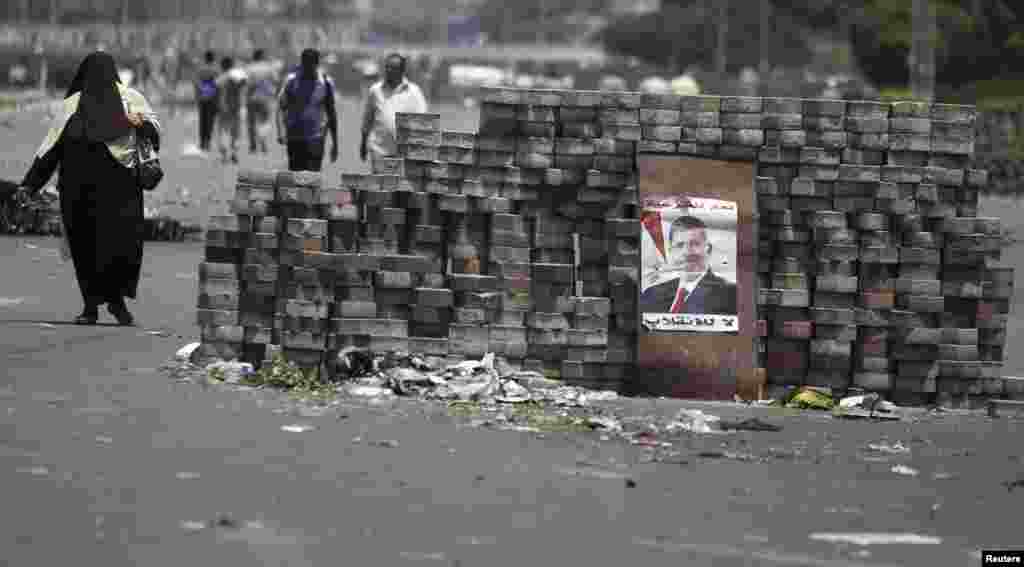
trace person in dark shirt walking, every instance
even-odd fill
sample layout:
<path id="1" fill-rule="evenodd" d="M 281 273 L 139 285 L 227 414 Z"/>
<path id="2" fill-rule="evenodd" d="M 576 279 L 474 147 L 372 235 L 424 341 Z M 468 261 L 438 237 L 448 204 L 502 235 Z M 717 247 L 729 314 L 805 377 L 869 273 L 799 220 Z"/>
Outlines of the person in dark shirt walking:
<path id="1" fill-rule="evenodd" d="M 320 53 L 312 48 L 302 51 L 300 68 L 286 77 L 278 96 L 277 126 L 279 143 L 286 144 L 290 171 L 321 171 L 325 145 L 325 130 L 330 134 L 332 142 L 330 155 L 332 163 L 337 161 L 338 149 L 337 119 L 334 81 L 319 69 Z"/>
<path id="2" fill-rule="evenodd" d="M 218 78 L 222 73 L 216 66 L 216 57 L 213 51 L 207 51 L 204 56 L 204 63 L 198 70 L 195 85 L 195 92 L 199 117 L 199 146 L 203 152 L 209 151 L 215 123 L 220 103 L 219 97 Z"/>

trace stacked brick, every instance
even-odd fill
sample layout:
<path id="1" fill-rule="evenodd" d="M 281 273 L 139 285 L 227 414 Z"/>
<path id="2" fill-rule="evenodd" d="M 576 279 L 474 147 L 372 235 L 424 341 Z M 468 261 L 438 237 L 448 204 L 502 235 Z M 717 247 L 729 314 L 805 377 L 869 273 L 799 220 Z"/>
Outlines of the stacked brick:
<path id="1" fill-rule="evenodd" d="M 919 402 L 937 395 L 997 394 L 1013 271 L 998 267 L 1001 234 L 998 220 L 978 217 L 978 191 L 988 183 L 986 173 L 968 168 L 973 148 L 974 108 L 930 104 L 500 89 L 483 90 L 478 133 L 443 131 L 437 114 L 399 114 L 396 119 L 399 157 L 374 160 L 371 174 L 345 174 L 333 181 L 312 173 L 241 171 L 231 216 L 210 219 L 205 260 L 200 268 L 199 313 L 203 356 L 263 361 L 277 351 L 305 367 L 322 367 L 346 347 L 409 351 L 458 359 L 494 353 L 513 365 L 541 370 L 572 383 L 605 388 L 620 387 L 636 362 L 641 257 L 636 154 L 688 155 L 757 162 L 758 280 L 757 298 L 762 364 L 770 384 L 861 388 L 889 393 L 896 401 Z"/>
<path id="2" fill-rule="evenodd" d="M 805 141 L 804 147 L 768 146 L 760 149 L 756 189 L 760 216 L 759 300 L 764 363 L 770 383 L 777 385 L 812 385 L 844 390 L 851 386 L 888 393 L 895 401 L 921 404 L 937 395 L 996 394 L 1003 384 L 998 373 L 1013 269 L 994 267 L 1001 248 L 1000 225 L 997 219 L 977 218 L 978 194 L 986 182 L 985 172 L 967 169 L 973 143 L 974 108 L 939 104 L 820 101 L 804 101 L 802 109 Z M 979 347 L 982 335 L 993 343 L 990 348 Z M 766 98 L 765 106 L 781 104 Z"/>

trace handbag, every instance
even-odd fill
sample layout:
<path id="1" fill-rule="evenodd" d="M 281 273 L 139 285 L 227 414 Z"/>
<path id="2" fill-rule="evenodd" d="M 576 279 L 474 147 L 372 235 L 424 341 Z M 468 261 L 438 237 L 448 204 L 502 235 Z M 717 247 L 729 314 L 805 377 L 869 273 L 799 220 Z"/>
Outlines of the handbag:
<path id="1" fill-rule="evenodd" d="M 164 176 L 157 152 L 155 150 L 151 141 L 138 133 L 135 134 L 136 142 L 134 164 L 138 184 L 140 188 L 146 191 L 151 191 L 156 188 Z"/>

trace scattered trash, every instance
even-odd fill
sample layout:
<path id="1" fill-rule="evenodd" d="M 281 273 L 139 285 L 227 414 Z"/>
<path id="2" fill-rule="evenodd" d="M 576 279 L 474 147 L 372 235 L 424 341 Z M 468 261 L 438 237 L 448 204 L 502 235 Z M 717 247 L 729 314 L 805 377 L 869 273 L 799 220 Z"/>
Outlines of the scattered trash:
<path id="1" fill-rule="evenodd" d="M 728 421 L 719 421 L 719 427 L 724 431 L 732 430 L 747 431 L 767 431 L 774 432 L 781 431 L 782 427 L 777 425 L 771 424 L 763 421 L 758 418 L 750 418 L 738 422 Z"/>
<path id="2" fill-rule="evenodd" d="M 817 388 L 805 386 L 793 391 L 793 392 L 784 402 L 784 407 L 804 409 L 830 410 L 834 408 L 836 404 L 831 395 Z"/>
<path id="3" fill-rule="evenodd" d="M 899 407 L 894 404 L 883 399 L 876 393 L 845 397 L 839 402 L 837 417 L 860 419 L 866 418 L 871 419 L 880 419 L 897 420 L 902 419 L 898 413 Z"/>
<path id="4" fill-rule="evenodd" d="M 616 419 L 612 417 L 600 416 L 593 416 L 595 417 L 590 417 L 585 420 L 586 424 L 593 429 L 599 429 L 611 431 L 622 431 L 622 424 Z"/>
<path id="5" fill-rule="evenodd" d="M 882 442 L 884 443 L 873 443 L 868 445 L 868 448 L 873 451 L 890 454 L 910 454 L 910 449 L 901 443 L 890 444 Z"/>
<path id="6" fill-rule="evenodd" d="M 896 465 L 891 468 L 891 472 L 902 475 L 907 476 L 915 477 L 919 475 L 919 471 L 913 468 L 903 465 Z"/>
<path id="7" fill-rule="evenodd" d="M 218 527 L 227 528 L 234 528 L 238 527 L 238 522 L 233 518 L 229 515 L 223 513 L 218 515 L 218 516 L 214 524 Z"/>
<path id="8" fill-rule="evenodd" d="M 200 346 L 200 342 L 192 342 L 180 348 L 175 354 L 175 358 L 179 360 L 186 361 L 191 359 L 193 355 Z"/>
<path id="9" fill-rule="evenodd" d="M 1013 492 L 1017 488 L 1024 488 L 1024 478 L 1018 478 L 1014 480 L 1001 483 L 1006 489 L 1007 487 L 1008 492 Z"/>
<path id="10" fill-rule="evenodd" d="M 281 430 L 292 433 L 302 433 L 314 430 L 315 426 L 300 424 L 294 425 L 286 425 L 281 427 Z"/>
<path id="11" fill-rule="evenodd" d="M 675 416 L 675 420 L 667 425 L 666 430 L 671 431 L 683 430 L 694 433 L 721 433 L 723 432 L 720 426 L 720 418 L 711 414 L 707 414 L 700 410 L 683 409 Z"/>
<path id="12" fill-rule="evenodd" d="M 235 361 L 217 361 L 206 366 L 205 369 L 207 373 L 211 378 L 231 384 L 236 384 L 240 382 L 245 378 L 255 373 L 253 364 Z"/>
<path id="13" fill-rule="evenodd" d="M 206 522 L 190 520 L 180 522 L 180 527 L 184 530 L 190 532 L 196 532 L 204 530 L 207 527 Z"/>
<path id="14" fill-rule="evenodd" d="M 759 460 L 753 455 L 729 451 L 706 450 L 698 453 L 697 456 L 701 458 L 724 459 L 731 460 L 735 460 L 743 462 L 753 462 Z"/>
<path id="15" fill-rule="evenodd" d="M 353 347 L 347 347 L 339 352 L 336 359 L 337 365 L 337 371 L 340 379 L 351 378 L 369 375 L 375 371 L 374 358 L 371 352 L 365 349 L 360 349 Z"/>
<path id="16" fill-rule="evenodd" d="M 848 543 L 863 546 L 883 544 L 924 544 L 937 545 L 942 543 L 941 538 L 910 533 L 813 533 L 809 536 L 811 540 L 833 543 Z"/>

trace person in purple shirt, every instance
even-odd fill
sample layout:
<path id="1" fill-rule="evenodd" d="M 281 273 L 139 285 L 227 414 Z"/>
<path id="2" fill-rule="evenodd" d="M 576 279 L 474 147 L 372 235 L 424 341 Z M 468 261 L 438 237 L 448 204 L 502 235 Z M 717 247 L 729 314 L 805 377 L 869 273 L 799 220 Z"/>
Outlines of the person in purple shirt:
<path id="1" fill-rule="evenodd" d="M 290 171 L 321 171 L 325 145 L 325 130 L 330 133 L 332 143 L 330 156 L 332 163 L 338 160 L 338 147 L 337 119 L 334 81 L 319 69 L 320 53 L 312 48 L 302 51 L 300 70 L 287 75 L 278 96 L 278 111 L 277 115 L 278 141 L 287 147 Z"/>

